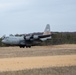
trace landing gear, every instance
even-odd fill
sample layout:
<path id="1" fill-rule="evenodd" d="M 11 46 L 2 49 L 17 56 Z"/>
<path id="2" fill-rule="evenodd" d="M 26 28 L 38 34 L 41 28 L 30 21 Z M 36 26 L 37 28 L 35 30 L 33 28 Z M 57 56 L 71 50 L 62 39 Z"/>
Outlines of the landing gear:
<path id="1" fill-rule="evenodd" d="M 20 46 L 20 48 L 25 48 L 25 46 Z M 26 46 L 26 48 L 31 48 L 31 46 Z"/>
<path id="2" fill-rule="evenodd" d="M 20 46 L 20 48 L 24 48 L 26 46 Z"/>
<path id="3" fill-rule="evenodd" d="M 26 48 L 31 48 L 31 46 L 26 46 Z"/>

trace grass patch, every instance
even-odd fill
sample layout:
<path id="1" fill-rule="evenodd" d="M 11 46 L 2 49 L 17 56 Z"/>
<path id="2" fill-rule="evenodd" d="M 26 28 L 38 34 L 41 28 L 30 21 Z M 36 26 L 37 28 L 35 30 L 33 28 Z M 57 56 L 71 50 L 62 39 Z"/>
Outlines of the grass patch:
<path id="1" fill-rule="evenodd" d="M 17 57 L 25 57 L 38 56 L 46 56 L 50 55 L 48 56 L 55 55 L 67 55 L 76 54 L 76 48 L 74 44 L 74 47 L 70 48 L 69 49 L 69 45 L 68 47 L 64 46 L 64 44 L 62 48 L 61 46 L 63 45 L 60 46 L 53 47 L 49 46 L 44 47 L 46 46 L 39 47 L 41 46 L 37 47 L 30 48 L 26 48 L 22 49 L 24 48 L 12 47 L 4 47 L 0 48 L 0 58 L 4 58 Z"/>
<path id="2" fill-rule="evenodd" d="M 14 71 L 4 72 L 0 72 L 0 75 L 76 75 L 76 66 L 70 66 L 68 67 L 58 67 L 50 68 L 46 68 L 34 69 L 26 70 L 18 71 Z"/>

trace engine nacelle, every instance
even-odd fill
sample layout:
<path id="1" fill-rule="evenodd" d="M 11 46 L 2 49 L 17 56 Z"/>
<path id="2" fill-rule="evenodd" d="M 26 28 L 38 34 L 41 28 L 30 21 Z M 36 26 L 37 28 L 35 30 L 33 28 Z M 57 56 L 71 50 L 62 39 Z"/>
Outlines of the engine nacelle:
<path id="1" fill-rule="evenodd" d="M 24 39 L 27 40 L 32 40 L 40 38 L 37 36 L 39 35 L 34 35 L 30 36 L 24 36 Z"/>
<path id="2" fill-rule="evenodd" d="M 25 41 L 26 40 L 30 40 L 30 36 L 24 36 Z"/>
<path id="3" fill-rule="evenodd" d="M 34 34 L 33 39 L 38 39 L 39 38 L 38 35 L 35 35 Z"/>

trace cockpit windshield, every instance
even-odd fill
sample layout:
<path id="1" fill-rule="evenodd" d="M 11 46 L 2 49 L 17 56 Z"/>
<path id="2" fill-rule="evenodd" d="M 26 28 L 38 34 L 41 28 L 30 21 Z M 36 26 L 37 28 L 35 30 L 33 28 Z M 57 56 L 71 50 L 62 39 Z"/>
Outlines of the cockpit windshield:
<path id="1" fill-rule="evenodd" d="M 8 39 L 10 37 L 5 37 L 2 39 Z"/>

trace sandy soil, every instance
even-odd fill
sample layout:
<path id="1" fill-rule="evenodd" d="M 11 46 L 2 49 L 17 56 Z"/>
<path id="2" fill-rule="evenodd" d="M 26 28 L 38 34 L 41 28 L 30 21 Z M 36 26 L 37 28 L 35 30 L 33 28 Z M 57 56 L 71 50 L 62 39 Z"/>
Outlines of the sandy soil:
<path id="1" fill-rule="evenodd" d="M 31 57 L 23 57 L 9 58 L 1 58 L 0 61 L 0 71 L 9 71 L 22 70 L 27 69 L 40 68 L 54 67 L 58 67 L 69 66 L 76 66 L 76 55 L 58 55 L 56 56 L 45 56 Z"/>
<path id="2" fill-rule="evenodd" d="M 0 58 L 6 58 L 19 57 L 28 57 L 41 56 L 48 56 L 61 55 L 73 55 L 74 54 L 75 56 L 76 52 L 76 45 L 74 44 L 65 44 L 63 45 L 58 45 L 44 46 L 35 46 L 30 48 L 26 48 L 12 47 L 0 47 Z"/>
<path id="3" fill-rule="evenodd" d="M 55 67 L 59 67 L 72 66 L 76 66 L 76 45 L 74 44 L 72 44 L 68 45 L 70 44 L 66 44 L 64 45 L 59 45 L 43 46 L 36 46 L 31 48 L 27 48 L 11 47 L 0 47 L 0 72 L 7 71 L 11 71 L 24 70 L 29 69 L 42 68 Z"/>

